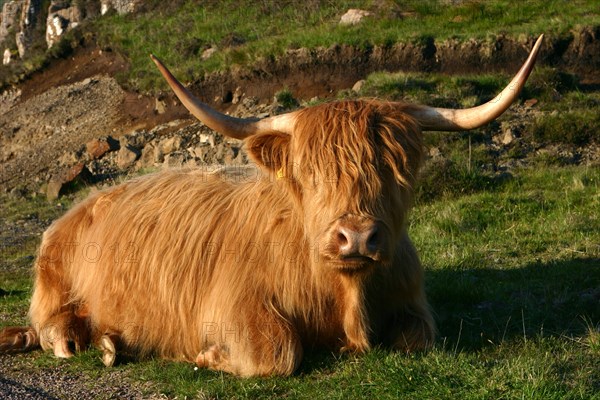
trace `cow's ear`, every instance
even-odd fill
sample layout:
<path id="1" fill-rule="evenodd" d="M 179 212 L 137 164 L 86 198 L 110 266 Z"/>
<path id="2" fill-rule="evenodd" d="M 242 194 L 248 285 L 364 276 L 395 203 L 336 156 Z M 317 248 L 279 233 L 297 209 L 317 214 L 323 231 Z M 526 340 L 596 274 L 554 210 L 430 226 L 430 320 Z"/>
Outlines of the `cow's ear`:
<path id="1" fill-rule="evenodd" d="M 263 133 L 252 136 L 246 139 L 246 149 L 251 158 L 258 164 L 273 172 L 279 173 L 283 169 L 289 164 L 290 146 L 290 135 L 278 132 L 272 132 L 268 133 Z"/>

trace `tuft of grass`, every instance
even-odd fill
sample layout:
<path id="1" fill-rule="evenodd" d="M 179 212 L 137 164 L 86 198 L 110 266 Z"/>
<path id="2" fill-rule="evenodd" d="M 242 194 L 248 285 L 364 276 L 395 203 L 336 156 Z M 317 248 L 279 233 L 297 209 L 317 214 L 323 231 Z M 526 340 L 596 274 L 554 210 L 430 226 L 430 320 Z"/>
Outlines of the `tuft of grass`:
<path id="1" fill-rule="evenodd" d="M 600 141 L 600 115 L 597 109 L 579 109 L 540 115 L 534 119 L 532 124 L 528 126 L 527 133 L 535 140 L 539 142 L 564 143 L 579 145 L 585 145 L 589 143 L 593 140 Z"/>
<path id="2" fill-rule="evenodd" d="M 298 107 L 299 104 L 297 100 L 295 99 L 293 94 L 289 89 L 285 88 L 275 94 L 275 98 L 278 103 L 285 109 L 289 109 L 293 108 Z"/>
<path id="3" fill-rule="evenodd" d="M 417 203 L 426 203 L 438 199 L 447 199 L 479 192 L 496 190 L 502 186 L 506 180 L 503 176 L 497 177 L 483 171 L 478 168 L 470 168 L 466 165 L 457 164 L 456 162 L 449 159 L 442 159 L 438 160 L 434 159 L 428 163 L 420 174 L 421 178 L 418 185 L 416 193 L 416 199 Z"/>
<path id="4" fill-rule="evenodd" d="M 524 90 L 524 96 L 541 100 L 546 102 L 558 99 L 562 94 L 576 90 L 579 85 L 579 80 L 577 76 L 557 69 L 553 67 L 543 66 L 539 66 L 528 80 Z"/>

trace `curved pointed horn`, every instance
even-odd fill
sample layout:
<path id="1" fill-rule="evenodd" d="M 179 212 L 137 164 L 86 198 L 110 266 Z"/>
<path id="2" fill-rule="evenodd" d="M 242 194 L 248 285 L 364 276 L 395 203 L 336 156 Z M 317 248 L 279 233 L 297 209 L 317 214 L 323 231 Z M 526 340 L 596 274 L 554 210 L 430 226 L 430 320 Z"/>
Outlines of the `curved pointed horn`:
<path id="1" fill-rule="evenodd" d="M 295 121 L 295 113 L 290 113 L 262 119 L 248 118 L 250 119 L 235 118 L 219 112 L 213 109 L 198 99 L 174 77 L 171 73 L 158 58 L 151 54 L 150 56 L 169 85 L 186 108 L 198 119 L 210 128 L 224 135 L 238 139 L 242 139 L 255 134 L 268 131 L 277 131 L 285 133 L 290 133 Z"/>
<path id="2" fill-rule="evenodd" d="M 493 120 L 502 114 L 512 103 L 518 96 L 534 66 L 543 38 L 543 33 L 537 40 L 529 56 L 521 68 L 509 84 L 492 100 L 482 105 L 467 109 L 450 109 L 421 106 L 407 112 L 414 117 L 424 130 L 453 131 L 467 130 L 479 127 Z"/>

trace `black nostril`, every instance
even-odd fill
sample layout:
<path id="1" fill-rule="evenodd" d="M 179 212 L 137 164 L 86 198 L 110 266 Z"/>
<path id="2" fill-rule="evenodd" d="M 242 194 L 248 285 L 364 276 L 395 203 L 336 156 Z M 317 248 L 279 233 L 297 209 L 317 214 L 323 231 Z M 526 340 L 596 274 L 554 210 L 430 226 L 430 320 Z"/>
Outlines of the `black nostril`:
<path id="1" fill-rule="evenodd" d="M 340 231 L 338 231 L 337 234 L 337 241 L 339 246 L 343 246 L 348 244 L 348 239 L 344 233 Z"/>
<path id="2" fill-rule="evenodd" d="M 376 227 L 374 227 L 371 232 L 367 239 L 367 248 L 370 250 L 375 250 L 379 247 L 380 243 L 380 238 L 379 229 Z"/>

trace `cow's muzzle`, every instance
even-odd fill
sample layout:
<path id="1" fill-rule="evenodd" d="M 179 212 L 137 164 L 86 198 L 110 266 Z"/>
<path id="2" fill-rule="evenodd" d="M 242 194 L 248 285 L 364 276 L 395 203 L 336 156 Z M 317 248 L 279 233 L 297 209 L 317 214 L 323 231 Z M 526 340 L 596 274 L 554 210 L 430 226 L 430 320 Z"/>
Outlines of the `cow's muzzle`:
<path id="1" fill-rule="evenodd" d="M 341 218 L 333 224 L 329 232 L 329 237 L 327 249 L 330 262 L 341 269 L 352 270 L 362 269 L 378 263 L 384 260 L 388 252 L 387 245 L 388 241 L 385 227 L 381 223 L 369 218 L 349 216 Z"/>

